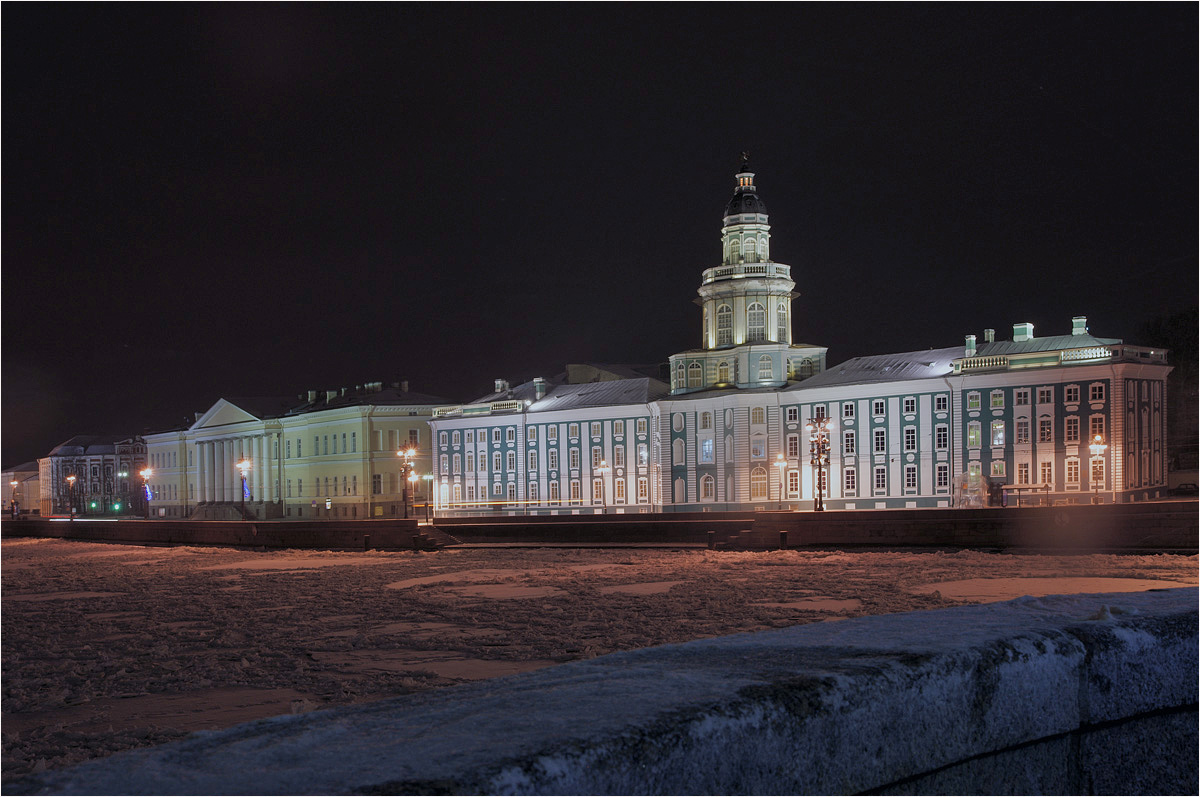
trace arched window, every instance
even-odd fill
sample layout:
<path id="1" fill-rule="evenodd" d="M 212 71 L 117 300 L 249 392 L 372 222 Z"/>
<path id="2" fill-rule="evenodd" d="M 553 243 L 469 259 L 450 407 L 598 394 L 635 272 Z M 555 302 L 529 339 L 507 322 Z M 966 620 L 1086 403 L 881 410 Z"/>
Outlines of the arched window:
<path id="1" fill-rule="evenodd" d="M 694 388 L 703 386 L 703 368 L 698 362 L 692 362 L 688 367 L 688 387 Z"/>
<path id="2" fill-rule="evenodd" d="M 741 258 L 741 245 L 739 240 L 735 238 L 730 242 L 730 263 L 735 264 L 739 262 Z"/>
<path id="3" fill-rule="evenodd" d="M 759 381 L 768 381 L 772 379 L 773 373 L 773 369 L 772 358 L 768 355 L 763 354 L 759 359 L 758 374 Z"/>
<path id="4" fill-rule="evenodd" d="M 777 341 L 783 343 L 789 342 L 788 304 L 784 302 L 780 302 L 777 308 Z"/>
<path id="5" fill-rule="evenodd" d="M 750 414 L 752 424 L 765 424 L 765 409 L 762 407 L 753 407 Z"/>
<path id="6" fill-rule="evenodd" d="M 767 262 L 769 259 L 768 254 L 769 254 L 767 238 L 764 236 L 760 236 L 758 250 L 760 259 Z"/>
<path id="7" fill-rule="evenodd" d="M 806 378 L 813 375 L 814 369 L 813 363 L 810 358 L 806 358 L 801 361 L 800 368 L 800 378 Z"/>
<path id="8" fill-rule="evenodd" d="M 710 330 L 709 325 L 709 311 L 707 306 L 702 307 L 702 337 L 703 343 L 706 347 L 708 346 Z"/>
<path id="9" fill-rule="evenodd" d="M 746 240 L 745 247 L 745 260 L 748 262 L 756 262 L 755 251 L 755 240 L 751 238 Z"/>
<path id="10" fill-rule="evenodd" d="M 730 383 L 730 373 L 729 364 L 727 361 L 723 361 L 718 364 L 717 373 L 717 379 L 718 383 Z"/>
<path id="11" fill-rule="evenodd" d="M 732 344 L 732 321 L 733 315 L 732 308 L 726 304 L 721 304 L 717 310 L 717 345 L 727 345 Z"/>
<path id="12" fill-rule="evenodd" d="M 747 309 L 747 313 L 748 341 L 753 342 L 758 341 L 762 341 L 766 339 L 766 314 L 764 306 L 757 302 L 753 302 Z"/>
<path id="13" fill-rule="evenodd" d="M 750 494 L 751 499 L 763 499 L 767 498 L 767 474 L 765 468 L 757 467 L 752 470 L 750 478 Z"/>
<path id="14" fill-rule="evenodd" d="M 675 382 L 676 389 L 685 387 L 685 364 L 681 361 L 676 363 Z"/>
<path id="15" fill-rule="evenodd" d="M 700 485 L 701 491 L 701 500 L 714 500 L 715 496 L 715 481 L 712 475 L 707 474 L 702 477 Z"/>
<path id="16" fill-rule="evenodd" d="M 672 444 L 672 465 L 681 465 L 685 464 L 685 446 L 682 439 L 676 438 Z"/>

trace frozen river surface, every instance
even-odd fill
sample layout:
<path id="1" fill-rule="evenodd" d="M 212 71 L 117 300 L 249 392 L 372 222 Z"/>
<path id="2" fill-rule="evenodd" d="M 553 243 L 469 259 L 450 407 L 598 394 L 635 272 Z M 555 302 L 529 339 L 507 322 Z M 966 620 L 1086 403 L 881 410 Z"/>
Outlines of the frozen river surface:
<path id="1" fill-rule="evenodd" d="M 605 549 L 450 549 L 433 553 L 274 551 L 148 547 L 21 539 L 2 541 L 2 586 L 3 776 L 42 770 L 266 716 L 376 699 L 519 672 L 622 650 L 803 623 L 1058 593 L 1134 591 L 1197 585 L 1197 556 L 1054 556 L 981 553 L 792 551 L 734 552 Z"/>

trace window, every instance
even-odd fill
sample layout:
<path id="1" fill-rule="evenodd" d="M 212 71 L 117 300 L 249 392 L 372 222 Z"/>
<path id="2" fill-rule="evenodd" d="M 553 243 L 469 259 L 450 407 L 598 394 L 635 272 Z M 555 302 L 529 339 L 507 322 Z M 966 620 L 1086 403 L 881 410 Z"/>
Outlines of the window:
<path id="1" fill-rule="evenodd" d="M 1017 482 L 1019 484 L 1026 485 L 1030 483 L 1030 467 L 1029 463 L 1018 463 Z"/>
<path id="2" fill-rule="evenodd" d="M 460 454 L 456 453 L 452 455 L 452 473 L 457 474 L 461 473 L 461 458 Z"/>
<path id="3" fill-rule="evenodd" d="M 949 466 L 945 463 L 939 463 L 936 467 L 936 484 L 937 488 L 944 489 L 948 488 L 949 484 Z"/>
<path id="4" fill-rule="evenodd" d="M 529 471 L 536 471 L 538 458 L 536 450 L 527 451 L 527 467 Z"/>
<path id="5" fill-rule="evenodd" d="M 687 372 L 687 385 L 691 388 L 703 387 L 703 368 L 698 362 L 693 362 L 688 365 Z"/>
<path id="6" fill-rule="evenodd" d="M 885 414 L 885 402 L 881 399 L 877 399 L 872 401 L 872 415 L 879 418 Z"/>
<path id="7" fill-rule="evenodd" d="M 854 455 L 856 452 L 856 431 L 845 431 L 843 434 L 843 455 Z"/>
<path id="8" fill-rule="evenodd" d="M 593 479 L 592 503 L 600 503 L 604 500 L 603 493 L 604 486 L 602 479 L 598 478 Z"/>
<path id="9" fill-rule="evenodd" d="M 905 488 L 912 490 L 917 488 L 917 465 L 905 465 Z"/>
<path id="10" fill-rule="evenodd" d="M 1066 480 L 1067 484 L 1079 485 L 1080 480 L 1080 464 L 1078 459 L 1068 459 L 1066 462 Z"/>
<path id="11" fill-rule="evenodd" d="M 647 477 L 639 477 L 637 483 L 637 499 L 639 503 L 644 503 L 648 501 L 648 481 Z"/>
<path id="12" fill-rule="evenodd" d="M 324 456 L 329 454 L 329 439 L 328 435 L 323 437 L 323 444 L 322 448 Z"/>
<path id="13" fill-rule="evenodd" d="M 1105 463 L 1102 457 L 1097 457 L 1091 459 L 1091 484 L 1103 487 L 1105 479 Z"/>
<path id="14" fill-rule="evenodd" d="M 547 453 L 548 465 L 548 469 L 553 470 L 558 470 L 558 449 L 550 449 Z"/>
<path id="15" fill-rule="evenodd" d="M 717 382 L 723 384 L 728 384 L 730 381 L 730 367 L 728 361 L 721 361 L 717 367 Z"/>
<path id="16" fill-rule="evenodd" d="M 991 477 L 1005 477 L 1005 460 L 994 460 L 991 464 Z"/>
<path id="17" fill-rule="evenodd" d="M 787 488 L 789 497 L 799 497 L 800 482 L 799 481 L 799 471 L 790 468 L 787 473 Z"/>
<path id="18" fill-rule="evenodd" d="M 981 423 L 977 422 L 970 422 L 968 426 L 967 444 L 968 448 L 980 448 L 982 445 Z"/>
<path id="19" fill-rule="evenodd" d="M 602 424 L 599 422 L 590 422 L 590 433 L 591 437 L 596 438 L 600 437 L 602 432 Z"/>
<path id="20" fill-rule="evenodd" d="M 843 487 L 845 495 L 854 495 L 857 489 L 856 472 L 855 468 L 848 468 L 843 471 Z"/>
<path id="21" fill-rule="evenodd" d="M 444 454 L 440 456 L 440 472 L 443 474 L 447 474 L 449 471 L 448 455 Z"/>
<path id="22" fill-rule="evenodd" d="M 448 442 L 448 437 L 447 432 L 443 431 L 439 433 L 439 442 L 441 446 L 446 446 Z"/>
<path id="23" fill-rule="evenodd" d="M 647 423 L 645 418 L 639 418 L 636 422 L 636 433 L 640 435 L 645 435 L 647 432 Z"/>
<path id="24" fill-rule="evenodd" d="M 617 445 L 613 447 L 613 467 L 624 467 L 625 463 L 625 446 L 621 445 Z"/>
<path id="25" fill-rule="evenodd" d="M 766 448 L 765 437 L 761 435 L 754 435 L 751 440 L 751 459 L 765 459 L 766 455 Z"/>
<path id="26" fill-rule="evenodd" d="M 304 495 L 303 488 L 303 479 L 297 479 L 297 495 L 302 497 Z"/>
<path id="27" fill-rule="evenodd" d="M 713 500 L 715 496 L 715 481 L 712 476 L 707 474 L 702 477 L 700 485 L 701 487 L 701 494 L 700 496 L 702 500 Z"/>
<path id="28" fill-rule="evenodd" d="M 637 453 L 638 459 L 637 464 L 640 466 L 644 466 L 648 465 L 648 449 L 647 444 L 643 443 L 638 444 Z"/>
<path id="29" fill-rule="evenodd" d="M 824 420 L 826 417 L 826 407 L 823 405 L 816 405 L 814 408 L 814 417 L 819 420 Z"/>
<path id="30" fill-rule="evenodd" d="M 296 443 L 296 456 L 299 458 L 303 456 L 302 451 L 302 442 L 300 438 L 297 438 Z"/>
<path id="31" fill-rule="evenodd" d="M 1030 441 L 1030 421 L 1027 419 L 1016 419 L 1016 443 L 1021 444 L 1028 444 Z"/>
<path id="32" fill-rule="evenodd" d="M 948 397 L 945 395 L 937 395 L 935 398 L 935 411 L 944 412 L 948 410 Z"/>
<path id="33" fill-rule="evenodd" d="M 1001 390 L 993 390 L 990 395 L 990 409 L 1001 409 L 1005 407 L 1005 401 L 1004 392 Z"/>
<path id="34" fill-rule="evenodd" d="M 291 441 L 290 439 L 286 441 L 285 448 L 285 458 L 291 458 Z"/>
<path id="35" fill-rule="evenodd" d="M 534 426 L 530 426 L 526 428 L 526 437 L 527 441 L 532 442 L 536 442 L 538 435 L 538 427 Z"/>
<path id="36" fill-rule="evenodd" d="M 1070 385 L 1064 388 L 1064 399 L 1066 403 L 1078 403 L 1080 400 L 1080 389 L 1078 385 Z"/>
<path id="37" fill-rule="evenodd" d="M 873 436 L 874 440 L 874 444 L 873 449 L 874 453 L 886 453 L 886 434 L 884 429 L 876 429 Z"/>
<path id="38" fill-rule="evenodd" d="M 356 432 L 352 432 L 350 436 L 351 446 L 350 453 L 357 453 L 357 441 Z"/>
<path id="39" fill-rule="evenodd" d="M 710 464 L 714 462 L 714 442 L 712 438 L 705 438 L 700 441 L 699 463 L 704 464 Z"/>
<path id="40" fill-rule="evenodd" d="M 624 427 L 625 425 L 624 420 L 614 420 L 613 423 L 613 435 L 618 437 L 624 435 Z"/>
<path id="41" fill-rule="evenodd" d="M 967 397 L 967 409 L 979 410 L 981 406 L 981 398 L 979 392 L 970 392 Z"/>
<path id="42" fill-rule="evenodd" d="M 855 417 L 855 410 L 853 402 L 845 402 L 842 406 L 842 417 L 845 419 L 851 419 Z"/>
<path id="43" fill-rule="evenodd" d="M 776 340 L 780 342 L 787 342 L 788 338 L 788 321 L 787 317 L 788 311 L 787 303 L 779 303 L 777 310 L 777 336 Z"/>
<path id="44" fill-rule="evenodd" d="M 1014 404 L 1017 406 L 1027 406 L 1030 402 L 1030 390 L 1027 388 L 1016 389 L 1014 393 Z"/>
<path id="45" fill-rule="evenodd" d="M 732 344 L 732 309 L 728 304 L 723 304 L 717 308 L 717 346 Z"/>
<path id="46" fill-rule="evenodd" d="M 685 384 L 686 375 L 684 362 L 681 360 L 676 363 L 675 373 L 673 381 L 673 388 L 683 388 Z"/>
<path id="47" fill-rule="evenodd" d="M 758 370 L 758 379 L 761 381 L 771 380 L 773 376 L 773 369 L 772 358 L 765 354 L 760 356 Z"/>
<path id="48" fill-rule="evenodd" d="M 907 397 L 903 399 L 903 412 L 906 414 L 912 414 L 916 412 L 916 401 L 915 397 Z"/>
<path id="49" fill-rule="evenodd" d="M 1041 418 L 1038 423 L 1038 439 L 1040 443 L 1047 443 L 1053 441 L 1052 428 L 1052 421 L 1048 418 Z"/>
<path id="50" fill-rule="evenodd" d="M 474 454 L 469 452 L 466 456 L 466 472 L 473 472 L 475 465 Z"/>
<path id="51" fill-rule="evenodd" d="M 948 442 L 949 430 L 947 425 L 943 424 L 935 427 L 935 448 L 938 450 L 948 450 Z"/>
<path id="52" fill-rule="evenodd" d="M 620 477 L 614 479 L 614 500 L 618 503 L 625 503 L 626 497 L 625 479 Z"/>
<path id="53" fill-rule="evenodd" d="M 338 453 L 338 438 L 336 432 L 333 436 L 333 440 L 332 453 L 337 456 Z"/>
<path id="54" fill-rule="evenodd" d="M 351 495 L 358 495 L 357 486 L 357 475 L 351 476 Z"/>
<path id="55" fill-rule="evenodd" d="M 599 446 L 591 447 L 591 467 L 596 468 L 600 466 L 602 459 L 602 450 Z"/>
<path id="56" fill-rule="evenodd" d="M 560 500 L 560 489 L 558 481 L 551 481 L 548 485 L 548 499 L 552 502 L 556 502 Z"/>
<path id="57" fill-rule="evenodd" d="M 752 424 L 765 424 L 765 411 L 763 407 L 755 407 L 751 409 L 750 418 Z"/>
<path id="58" fill-rule="evenodd" d="M 750 496 L 752 500 L 767 498 L 767 474 L 765 469 L 761 467 L 756 467 L 751 471 L 750 482 Z"/>
<path id="59" fill-rule="evenodd" d="M 580 466 L 580 456 L 578 448 L 571 448 L 569 451 L 569 467 L 572 469 L 578 469 Z"/>
<path id="60" fill-rule="evenodd" d="M 1037 391 L 1037 399 L 1039 404 L 1052 403 L 1053 399 L 1053 389 L 1049 387 L 1039 387 Z"/>
<path id="61" fill-rule="evenodd" d="M 1089 400 L 1093 402 L 1105 401 L 1105 383 L 1092 383 L 1089 387 Z"/>
<path id="62" fill-rule="evenodd" d="M 317 456 L 320 455 L 320 436 L 314 436 L 313 456 Z"/>
<path id="63" fill-rule="evenodd" d="M 1005 445 L 1005 422 L 1001 420 L 996 420 L 991 422 L 991 445 L 994 447 L 1001 447 Z"/>
<path id="64" fill-rule="evenodd" d="M 1040 475 L 1042 484 L 1053 484 L 1053 470 L 1051 462 L 1040 462 Z"/>
<path id="65" fill-rule="evenodd" d="M 886 490 L 886 468 L 883 466 L 877 466 L 874 470 L 874 489 L 878 491 Z"/>
<path id="66" fill-rule="evenodd" d="M 474 443 L 474 430 L 468 430 L 465 434 L 465 441 L 468 445 Z"/>
<path id="67" fill-rule="evenodd" d="M 1098 435 L 1103 439 L 1105 432 L 1105 418 L 1101 415 L 1092 415 L 1089 419 L 1089 441 L 1094 441 Z M 1129 427 L 1132 432 L 1136 427 L 1131 423 Z"/>
<path id="68" fill-rule="evenodd" d="M 1065 419 L 1065 441 L 1069 443 L 1079 443 L 1080 424 L 1078 416 L 1070 416 Z"/>
<path id="69" fill-rule="evenodd" d="M 786 439 L 786 456 L 790 459 L 798 459 L 800 452 L 800 440 L 798 434 L 789 434 Z"/>
<path id="70" fill-rule="evenodd" d="M 456 446 L 460 445 L 461 441 L 461 436 L 459 431 L 455 430 L 452 435 L 452 444 Z M 444 435 L 446 433 L 442 433 L 442 443 L 445 444 Z"/>
<path id="71" fill-rule="evenodd" d="M 417 448 L 419 444 L 419 430 L 415 428 L 409 428 L 409 445 L 414 448 Z"/>
<path id="72" fill-rule="evenodd" d="M 480 472 L 486 472 L 486 468 L 487 456 L 484 451 L 480 451 L 478 458 L 478 467 Z"/>
<path id="73" fill-rule="evenodd" d="M 491 431 L 491 439 L 493 443 L 501 443 L 501 430 L 498 428 L 493 428 Z"/>
<path id="74" fill-rule="evenodd" d="M 754 302 L 747 307 L 747 314 L 748 342 L 755 342 L 764 341 L 766 338 L 765 330 L 766 326 L 766 315 L 764 306 L 758 302 Z"/>
<path id="75" fill-rule="evenodd" d="M 516 433 L 515 427 L 510 426 L 505 428 L 505 438 L 506 442 L 515 442 L 516 438 Z"/>
<path id="76" fill-rule="evenodd" d="M 556 425 L 552 425 L 547 427 L 547 441 L 557 441 L 557 431 L 558 427 Z"/>
<path id="77" fill-rule="evenodd" d="M 498 451 L 492 454 L 492 471 L 495 473 L 499 473 L 501 470 L 501 466 L 502 462 L 501 455 Z"/>
<path id="78" fill-rule="evenodd" d="M 506 469 L 509 471 L 515 471 L 516 467 L 516 452 L 512 451 L 508 451 L 506 454 Z"/>
<path id="79" fill-rule="evenodd" d="M 699 428 L 702 430 L 707 430 L 712 429 L 712 412 L 700 412 L 700 423 Z"/>
<path id="80" fill-rule="evenodd" d="M 568 427 L 568 437 L 573 438 L 579 438 L 579 423 L 571 423 Z"/>
<path id="81" fill-rule="evenodd" d="M 917 432 L 916 428 L 911 426 L 904 429 L 904 451 L 915 451 L 917 448 Z"/>
<path id="82" fill-rule="evenodd" d="M 507 489 L 507 503 L 515 503 L 517 499 L 517 493 L 516 484 L 511 482 L 506 485 Z"/>

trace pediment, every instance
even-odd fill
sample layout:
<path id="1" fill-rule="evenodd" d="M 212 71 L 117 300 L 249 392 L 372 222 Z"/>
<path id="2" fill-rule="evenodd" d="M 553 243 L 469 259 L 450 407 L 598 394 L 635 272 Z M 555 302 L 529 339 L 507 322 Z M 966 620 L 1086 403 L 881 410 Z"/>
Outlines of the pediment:
<path id="1" fill-rule="evenodd" d="M 241 423 L 259 421 L 260 419 L 225 399 L 220 399 L 190 427 L 191 431 L 209 428 L 226 426 Z"/>

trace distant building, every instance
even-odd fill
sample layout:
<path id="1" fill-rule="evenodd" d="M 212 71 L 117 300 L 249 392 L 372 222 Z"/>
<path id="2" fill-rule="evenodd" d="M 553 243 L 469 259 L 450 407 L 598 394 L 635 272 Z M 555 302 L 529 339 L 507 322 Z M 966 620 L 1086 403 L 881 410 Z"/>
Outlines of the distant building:
<path id="1" fill-rule="evenodd" d="M 407 383 L 373 382 L 347 390 L 309 391 L 305 397 L 222 398 L 187 427 L 145 436 L 152 475 L 149 480 L 151 517 L 214 519 L 258 518 L 345 519 L 403 516 L 405 509 L 404 472 L 428 474 L 431 457 L 427 422 L 435 406 L 446 403 L 441 398 L 409 391 Z M 417 478 L 416 489 L 407 494 L 411 508 L 426 482 Z M 415 450 L 410 471 L 397 451 Z M 237 463 L 247 461 L 245 489 Z"/>
<path id="2" fill-rule="evenodd" d="M 11 512 L 14 501 L 21 516 L 41 514 L 40 489 L 40 471 L 36 460 L 12 467 L 0 473 L 3 484 L 3 504 L 6 511 Z"/>
<path id="3" fill-rule="evenodd" d="M 494 392 L 466 405 L 438 408 L 433 417 L 438 514 L 560 514 L 814 508 L 818 492 L 828 507 L 845 509 L 968 506 L 988 503 L 1057 504 L 1146 500 L 1166 493 L 1166 351 L 1092 336 L 1082 315 L 1072 319 L 1070 333 L 1036 338 L 1032 324 L 1014 324 L 1011 341 L 997 340 L 992 329 L 947 348 L 856 358 L 827 369 L 825 347 L 792 343 L 792 276 L 790 268 L 771 261 L 768 218 L 749 169 L 743 165 L 723 217 L 721 266 L 702 272 L 702 346 L 670 357 L 668 381 L 600 366 L 512 387 L 497 379 Z M 809 423 L 827 420 L 828 463 L 814 467 Z"/>
<path id="4" fill-rule="evenodd" d="M 108 516 L 140 514 L 146 509 L 138 471 L 145 467 L 146 455 L 145 443 L 141 437 L 118 435 L 77 435 L 57 446 L 45 457 L 38 460 L 39 471 L 40 511 L 41 515 L 70 515 L 73 507 L 77 516 Z"/>

